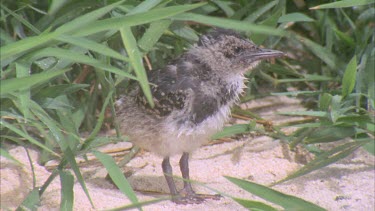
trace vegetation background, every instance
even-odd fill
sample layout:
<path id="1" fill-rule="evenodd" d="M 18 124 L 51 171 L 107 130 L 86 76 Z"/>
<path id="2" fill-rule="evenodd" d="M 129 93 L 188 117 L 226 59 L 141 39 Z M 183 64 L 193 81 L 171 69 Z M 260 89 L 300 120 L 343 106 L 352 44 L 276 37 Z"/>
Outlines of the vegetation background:
<path id="1" fill-rule="evenodd" d="M 244 0 L 180 1 L 162 0 L 130 1 L 56 0 L 2 0 L 1 5 L 0 39 L 1 79 L 0 93 L 1 101 L 0 139 L 2 156 L 20 165 L 29 165 L 33 163 L 20 163 L 7 152 L 14 144 L 26 147 L 36 147 L 41 153 L 39 163 L 45 163 L 53 158 L 59 160 L 59 164 L 42 187 L 34 187 L 19 208 L 35 209 L 40 202 L 40 197 L 54 178 L 60 176 L 62 190 L 61 209 L 72 210 L 74 193 L 72 187 L 74 176 L 81 185 L 91 202 L 90 196 L 75 157 L 91 152 L 103 163 L 115 184 L 137 206 L 141 205 L 122 173 L 112 158 L 96 150 L 98 146 L 127 139 L 122 137 L 114 120 L 114 102 L 118 95 L 124 93 L 131 81 L 138 81 L 152 105 L 146 70 L 160 68 L 197 42 L 199 35 L 214 27 L 228 28 L 243 32 L 257 44 L 288 52 L 288 58 L 279 59 L 271 64 L 264 64 L 266 71 L 256 71 L 247 75 L 249 79 L 248 88 L 241 101 L 246 102 L 252 99 L 269 95 L 283 95 L 302 98 L 308 111 L 283 113 L 289 115 L 306 116 L 305 120 L 284 125 L 258 124 L 265 121 L 251 112 L 237 108 L 232 113 L 253 118 L 248 124 L 234 125 L 226 128 L 213 138 L 220 138 L 256 130 L 261 133 L 286 141 L 292 151 L 298 144 L 315 154 L 315 158 L 301 169 L 280 182 L 292 179 L 328 165 L 342 159 L 361 147 L 374 154 L 375 74 L 375 9 L 373 0 L 313 1 L 295 0 L 291 1 L 281 0 L 266 1 Z M 265 191 L 262 197 L 285 208 L 311 206 L 312 210 L 322 210 L 318 206 L 296 198 L 292 198 L 293 206 L 286 202 L 286 197 L 269 188 L 235 178 L 227 178 L 232 182 L 255 194 L 260 190 Z M 244 199 L 235 199 L 245 207 L 262 210 L 273 210 L 269 205 Z M 272 84 L 278 91 L 273 93 L 261 92 L 262 84 Z M 116 137 L 98 135 L 104 131 L 114 127 L 118 133 Z M 294 126 L 300 128 L 292 134 L 284 134 L 280 128 Z M 318 144 L 335 142 L 332 148 L 322 150 Z M 72 171 L 66 170 L 69 165 Z"/>

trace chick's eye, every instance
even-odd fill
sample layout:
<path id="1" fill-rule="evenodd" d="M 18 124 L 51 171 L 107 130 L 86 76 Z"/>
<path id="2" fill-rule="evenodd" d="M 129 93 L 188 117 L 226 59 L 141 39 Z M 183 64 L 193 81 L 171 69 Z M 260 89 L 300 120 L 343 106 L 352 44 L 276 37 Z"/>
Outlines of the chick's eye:
<path id="1" fill-rule="evenodd" d="M 237 47 L 233 47 L 225 51 L 224 52 L 225 57 L 230 58 L 236 57 L 239 53 L 243 51 L 244 50 L 240 47 L 236 46 Z"/>
<path id="2" fill-rule="evenodd" d="M 242 50 L 243 49 L 239 47 L 235 47 L 234 49 L 234 53 L 237 54 L 241 52 Z"/>

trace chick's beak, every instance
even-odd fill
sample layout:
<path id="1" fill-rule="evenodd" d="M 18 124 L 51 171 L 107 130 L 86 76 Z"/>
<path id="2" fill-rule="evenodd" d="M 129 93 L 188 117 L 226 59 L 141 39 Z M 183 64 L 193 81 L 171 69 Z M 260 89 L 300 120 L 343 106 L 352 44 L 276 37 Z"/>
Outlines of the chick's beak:
<path id="1" fill-rule="evenodd" d="M 261 61 L 262 60 L 268 59 L 282 57 L 287 55 L 283 52 L 275 50 L 258 48 L 255 50 L 253 49 L 246 52 L 243 52 L 241 56 L 237 57 L 237 59 L 241 62 L 239 63 L 245 64 L 246 68 L 241 70 L 241 73 L 244 69 L 244 71 L 248 71 L 252 69 L 258 65 Z"/>
<path id="2" fill-rule="evenodd" d="M 267 49 L 263 49 L 259 48 L 257 51 L 249 52 L 246 56 L 246 58 L 252 61 L 263 60 L 263 59 L 276 58 L 285 56 L 287 55 L 283 52 L 275 50 Z"/>

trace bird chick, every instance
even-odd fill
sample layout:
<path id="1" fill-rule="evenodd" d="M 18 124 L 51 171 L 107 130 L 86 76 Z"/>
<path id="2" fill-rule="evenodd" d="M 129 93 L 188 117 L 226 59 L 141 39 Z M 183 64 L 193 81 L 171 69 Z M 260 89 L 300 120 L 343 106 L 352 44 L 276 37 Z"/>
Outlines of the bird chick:
<path id="1" fill-rule="evenodd" d="M 282 52 L 273 50 L 261 49 L 249 40 L 230 30 L 218 29 L 200 37 L 198 44 L 165 67 L 148 73 L 148 77 L 155 106 L 151 108 L 138 85 L 126 95 L 122 96 L 116 103 L 117 107 L 116 116 L 120 124 L 121 132 L 129 136 L 131 142 L 140 147 L 163 157 L 162 168 L 174 202 L 183 204 L 190 203 L 199 203 L 208 198 L 218 199 L 217 195 L 212 196 L 208 195 L 195 194 L 189 181 L 188 159 L 191 152 L 209 141 L 211 136 L 222 129 L 230 114 L 230 109 L 237 101 L 245 86 L 243 74 L 257 66 L 261 60 L 283 56 Z M 172 175 L 172 169 L 169 161 L 169 157 L 176 154 L 182 154 L 179 165 L 184 179 L 184 188 L 178 193 Z"/>

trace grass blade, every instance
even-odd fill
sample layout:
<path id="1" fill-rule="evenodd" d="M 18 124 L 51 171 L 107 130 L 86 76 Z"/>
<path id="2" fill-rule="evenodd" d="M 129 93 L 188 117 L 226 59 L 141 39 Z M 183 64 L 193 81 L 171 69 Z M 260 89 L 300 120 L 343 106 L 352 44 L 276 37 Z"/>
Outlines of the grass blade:
<path id="1" fill-rule="evenodd" d="M 142 55 L 141 54 L 137 46 L 137 42 L 131 31 L 130 27 L 121 27 L 120 32 L 122 39 L 124 45 L 130 59 L 131 64 L 134 69 L 136 75 L 143 92 L 148 101 L 152 108 L 154 106 L 154 102 L 153 101 L 151 91 L 148 82 L 146 71 L 143 65 Z"/>
<path id="2" fill-rule="evenodd" d="M 94 206 L 81 173 L 76 162 L 74 153 L 72 152 L 71 147 L 75 149 L 78 142 L 80 141 L 73 142 L 73 140 L 67 140 L 66 136 L 63 135 L 61 131 L 65 130 L 62 126 L 48 115 L 38 104 L 31 101 L 32 103 L 30 106 L 31 110 L 49 130 L 53 136 L 55 141 L 60 147 L 63 152 L 64 155 L 63 160 L 66 159 L 69 163 L 72 169 L 75 174 L 77 179 L 89 200 L 92 206 Z"/>
<path id="3" fill-rule="evenodd" d="M 128 13 L 127 14 L 127 15 L 131 15 L 143 12 L 145 12 L 153 8 L 161 2 L 161 0 L 148 0 L 144 1 L 138 5 Z"/>
<path id="4" fill-rule="evenodd" d="M 173 17 L 174 20 L 187 21 L 192 21 L 204 24 L 211 25 L 223 28 L 233 29 L 233 30 L 249 32 L 263 34 L 280 36 L 284 36 L 288 33 L 280 29 L 276 29 L 272 27 L 258 25 L 254 24 L 249 24 L 251 23 L 241 21 L 222 18 L 216 17 L 212 17 L 191 13 L 182 13 L 184 14 L 177 15 Z"/>
<path id="5" fill-rule="evenodd" d="M 27 77 L 15 78 L 10 79 L 2 80 L 0 84 L 0 94 L 6 94 L 14 91 L 28 89 L 37 84 L 40 83 L 51 80 L 51 79 L 64 73 L 68 71 L 70 69 L 62 69 L 64 70 L 54 71 L 48 71 L 32 75 Z"/>
<path id="6" fill-rule="evenodd" d="M 311 10 L 320 9 L 341 8 L 357 6 L 365 5 L 369 4 L 373 4 L 375 2 L 372 0 L 342 0 L 344 1 L 340 1 L 324 4 L 323 4 L 310 8 Z"/>
<path id="7" fill-rule="evenodd" d="M 10 160 L 17 164 L 17 165 L 21 166 L 25 165 L 23 164 L 8 153 L 8 151 L 7 151 L 2 148 L 0 148 L 0 156 L 1 156 Z"/>
<path id="8" fill-rule="evenodd" d="M 89 24 L 108 13 L 116 7 L 124 2 L 124 0 L 122 0 L 101 8 L 85 14 L 63 25 L 56 29 L 56 32 L 63 33 L 65 33 L 74 30 L 79 29 Z"/>
<path id="9" fill-rule="evenodd" d="M 30 108 L 33 113 L 48 129 L 54 138 L 55 142 L 59 145 L 60 149 L 63 151 L 67 148 L 70 143 L 65 137 L 62 132 L 64 130 L 59 123 L 49 116 L 47 112 L 39 105 L 33 101 L 30 101 Z"/>
<path id="10" fill-rule="evenodd" d="M 277 209 L 273 207 L 263 203 L 256 201 L 249 200 L 238 198 L 233 197 L 232 199 L 234 200 L 241 205 L 246 208 L 253 211 L 277 211 Z"/>
<path id="11" fill-rule="evenodd" d="M 289 112 L 277 112 L 277 114 L 283 115 L 300 116 L 305 116 L 322 117 L 328 117 L 328 113 L 323 111 L 293 111 Z"/>
<path id="12" fill-rule="evenodd" d="M 292 96 L 294 97 L 306 95 L 304 96 L 314 96 L 318 95 L 322 93 L 322 91 L 290 91 L 288 92 L 283 92 L 271 93 L 271 95 L 278 96 Z"/>
<path id="13" fill-rule="evenodd" d="M 108 172 L 112 180 L 120 190 L 123 193 L 129 198 L 131 202 L 136 203 L 138 203 L 138 200 L 132 188 L 127 180 L 124 175 L 116 164 L 112 157 L 98 151 L 94 151 L 93 153 L 102 164 L 104 165 Z"/>
<path id="14" fill-rule="evenodd" d="M 159 39 L 162 35 L 167 28 L 168 30 L 168 28 L 172 22 L 171 20 L 159 20 L 161 21 L 157 21 L 150 24 L 150 26 L 143 35 L 141 39 L 139 40 L 138 45 L 145 53 L 149 52 Z"/>
<path id="15" fill-rule="evenodd" d="M 84 36 L 108 30 L 117 30 L 123 27 L 128 27 L 135 26 L 152 22 L 163 19 L 168 18 L 187 11 L 200 7 L 207 3 L 198 3 L 196 4 L 187 5 L 179 6 L 173 6 L 164 8 L 160 8 L 155 9 L 145 12 L 139 13 L 132 15 L 121 17 L 112 18 L 103 20 L 96 21 L 81 29 L 74 35 L 79 36 Z"/>
<path id="16" fill-rule="evenodd" d="M 23 89 L 22 91 L 21 89 L 17 95 L 20 101 L 20 105 L 19 106 L 22 113 L 24 116 L 26 122 L 30 117 L 30 111 L 28 107 L 28 106 L 30 99 L 30 89 Z M 16 72 L 17 78 L 28 77 L 29 75 L 29 68 L 26 64 L 16 63 Z"/>
<path id="17" fill-rule="evenodd" d="M 141 207 L 143 206 L 152 204 L 157 203 L 164 200 L 170 200 L 170 197 L 166 198 L 161 198 L 145 201 L 141 202 L 133 203 L 132 204 L 119 207 L 118 207 L 111 209 L 106 210 L 108 211 L 116 211 L 133 210 L 135 208 Z"/>
<path id="18" fill-rule="evenodd" d="M 69 146 L 64 151 L 64 157 L 69 163 L 77 179 L 85 193 L 90 202 L 90 203 L 94 208 L 94 205 L 89 193 L 82 175 L 77 164 L 76 159 L 75 161 L 75 156 Z"/>
<path id="19" fill-rule="evenodd" d="M 344 139 L 345 138 L 353 136 L 357 133 L 354 127 L 334 126 L 332 127 L 321 127 L 316 130 L 304 140 L 304 143 L 308 144 L 319 143 L 323 143 L 332 142 Z"/>
<path id="20" fill-rule="evenodd" d="M 10 14 L 16 19 L 19 21 L 28 28 L 36 34 L 40 34 L 41 32 L 29 22 L 20 15 L 14 12 L 2 4 L 1 3 L 1 8 L 3 9 Z"/>
<path id="21" fill-rule="evenodd" d="M 307 174 L 318 169 L 320 169 L 333 163 L 349 155 L 360 147 L 370 142 L 368 141 L 355 141 L 357 142 L 352 142 L 345 144 L 323 153 L 315 158 L 314 160 L 310 162 L 299 170 L 288 176 L 286 178 L 279 181 L 273 184 L 273 185 L 278 184 Z"/>
<path id="22" fill-rule="evenodd" d="M 284 15 L 279 18 L 278 23 L 293 22 L 311 22 L 315 21 L 315 20 L 306 15 L 302 13 L 289 13 Z"/>
<path id="23" fill-rule="evenodd" d="M 226 176 L 225 178 L 236 185 L 250 193 L 251 193 L 266 200 L 281 206 L 286 210 L 299 210 L 320 211 L 324 211 L 325 209 L 311 203 L 302 199 L 289 195 L 280 192 L 272 189 L 265 186 L 253 183 L 248 181 L 235 178 Z"/>
<path id="24" fill-rule="evenodd" d="M 33 95 L 33 99 L 53 98 L 57 97 L 61 95 L 68 95 L 72 93 L 76 92 L 80 90 L 83 90 L 89 86 L 88 84 L 61 84 L 57 85 L 51 85 L 47 87 L 42 90 L 40 90 L 37 94 Z"/>
<path id="25" fill-rule="evenodd" d="M 106 71 L 114 73 L 123 76 L 136 80 L 137 80 L 134 76 L 128 73 L 127 73 L 120 69 L 113 66 L 110 66 L 103 63 L 91 57 L 78 53 L 68 50 L 57 48 L 46 48 L 44 49 L 39 51 L 34 54 L 33 57 L 35 59 L 50 56 L 54 56 L 61 59 L 64 59 L 75 62 L 80 63 L 91 65 L 91 66 L 106 70 Z"/>
<path id="26" fill-rule="evenodd" d="M 342 97 L 344 98 L 350 94 L 353 90 L 355 85 L 356 80 L 356 76 L 357 66 L 356 56 L 354 56 L 350 61 L 347 66 L 343 77 L 342 84 Z"/>
<path id="27" fill-rule="evenodd" d="M 278 9 L 271 14 L 273 15 L 271 15 L 264 20 L 259 23 L 259 26 L 266 26 L 272 28 L 276 28 L 278 20 L 282 16 L 283 10 L 282 8 L 276 8 Z M 255 44 L 260 45 L 267 39 L 267 36 L 265 36 L 262 34 L 252 34 L 251 37 L 252 40 Z"/>
<path id="28" fill-rule="evenodd" d="M 14 126 L 15 125 L 9 124 L 9 123 L 2 119 L 0 119 L 0 125 L 1 125 L 9 129 L 17 134 L 22 137 L 26 139 L 33 144 L 40 147 L 41 148 L 45 150 L 58 157 L 60 157 L 59 155 L 52 150 L 47 147 L 26 133 L 25 133 L 19 129 Z"/>
<path id="29" fill-rule="evenodd" d="M 367 138 L 367 139 L 369 142 L 363 146 L 363 148 L 373 155 L 375 155 L 375 143 L 374 139 L 370 138 Z"/>
<path id="30" fill-rule="evenodd" d="M 237 124 L 235 125 L 229 126 L 224 128 L 224 129 L 219 132 L 215 134 L 211 137 L 212 140 L 219 139 L 221 138 L 244 133 L 249 132 L 250 128 L 250 125 L 246 124 Z"/>
<path id="31" fill-rule="evenodd" d="M 17 207 L 16 211 L 20 211 L 29 210 L 36 211 L 37 209 L 38 204 L 40 204 L 40 199 L 39 192 L 38 188 L 34 188 L 27 196 L 23 201 L 21 205 L 18 207 Z"/>
<path id="32" fill-rule="evenodd" d="M 59 170 L 61 185 L 61 197 L 60 210 L 66 211 L 73 210 L 74 194 L 73 190 L 74 182 L 74 178 L 72 174 L 68 171 L 61 170 L 60 172 Z"/>
<path id="33" fill-rule="evenodd" d="M 107 107 L 109 103 L 112 98 L 113 91 L 110 91 L 103 104 L 102 109 L 98 117 L 97 123 L 96 123 L 95 127 L 90 134 L 86 139 L 84 143 L 81 148 L 81 150 L 84 150 L 90 147 L 90 145 L 95 139 L 100 131 L 101 128 L 105 118 L 105 114 Z"/>
<path id="34" fill-rule="evenodd" d="M 102 44 L 100 44 L 96 42 L 86 38 L 80 37 L 76 37 L 64 35 L 60 35 L 62 36 L 57 37 L 57 40 L 75 45 L 86 49 L 100 53 L 100 54 L 114 58 L 125 61 L 129 61 L 127 60 L 129 59 L 119 53 L 108 47 Z"/>
<path id="35" fill-rule="evenodd" d="M 43 33 L 38 36 L 32 37 L 27 38 L 16 42 L 10 43 L 2 47 L 1 46 L 0 55 L 1 61 L 14 56 L 18 54 L 26 52 L 35 47 L 45 44 L 55 38 L 64 33 L 80 28 L 101 17 L 123 2 L 124 1 L 120 1 L 115 3 L 91 12 L 79 17 L 74 20 L 69 22 L 58 28 L 55 32 L 47 33 Z"/>
<path id="36" fill-rule="evenodd" d="M 212 3 L 216 4 L 225 14 L 228 18 L 229 17 L 233 16 L 234 12 L 234 10 L 230 7 L 230 3 L 226 1 L 214 0 L 216 1 L 212 1 Z"/>
<path id="37" fill-rule="evenodd" d="M 353 38 L 345 33 L 340 31 L 340 30 L 333 28 L 333 30 L 338 38 L 344 42 L 349 46 L 354 48 L 356 44 Z"/>
<path id="38" fill-rule="evenodd" d="M 16 42 L 13 42 L 1 47 L 0 49 L 0 53 L 1 63 L 5 60 L 9 58 L 13 57 L 19 54 L 24 53 L 30 50 L 31 49 L 44 44 L 48 42 L 54 38 L 59 34 L 54 32 L 52 33 L 42 34 L 38 36 L 33 37 L 29 37 Z"/>
<path id="39" fill-rule="evenodd" d="M 255 11 L 253 12 L 243 20 L 247 21 L 245 22 L 250 22 L 252 23 L 268 11 L 272 9 L 274 7 L 279 3 L 279 0 L 275 0 L 266 4 Z"/>
<path id="40" fill-rule="evenodd" d="M 329 50 L 320 45 L 313 41 L 304 37 L 297 36 L 297 39 L 301 40 L 302 43 L 316 56 L 326 63 L 330 68 L 335 69 L 338 61 L 335 54 L 334 54 Z"/>

